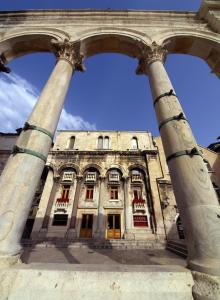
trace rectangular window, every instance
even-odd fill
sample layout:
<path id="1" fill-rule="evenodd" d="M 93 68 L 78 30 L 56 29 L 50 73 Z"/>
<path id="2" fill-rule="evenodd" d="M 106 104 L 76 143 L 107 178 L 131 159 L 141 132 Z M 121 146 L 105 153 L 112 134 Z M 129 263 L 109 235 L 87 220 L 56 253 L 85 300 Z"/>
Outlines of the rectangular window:
<path id="1" fill-rule="evenodd" d="M 55 226 L 66 226 L 67 224 L 68 219 L 68 215 L 66 214 L 55 214 L 54 217 L 52 225 Z"/>
<path id="2" fill-rule="evenodd" d="M 111 187 L 110 188 L 110 199 L 113 199 L 111 200 L 115 199 L 114 200 L 117 199 L 118 199 L 118 187 L 117 186 L 113 186 Z"/>
<path id="3" fill-rule="evenodd" d="M 61 198 L 64 199 L 68 199 L 69 198 L 70 186 L 71 185 L 63 185 L 62 188 L 62 194 Z"/>
<path id="4" fill-rule="evenodd" d="M 141 188 L 137 187 L 133 190 L 133 193 L 134 199 L 140 199 L 141 197 Z"/>
<path id="5" fill-rule="evenodd" d="M 86 200 L 93 200 L 94 192 L 94 186 L 87 186 L 86 195 Z"/>

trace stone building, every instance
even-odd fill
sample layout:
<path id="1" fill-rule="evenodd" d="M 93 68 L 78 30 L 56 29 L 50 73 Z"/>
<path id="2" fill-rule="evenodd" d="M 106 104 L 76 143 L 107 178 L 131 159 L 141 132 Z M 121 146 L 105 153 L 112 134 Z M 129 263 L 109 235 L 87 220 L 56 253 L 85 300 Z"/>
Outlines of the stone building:
<path id="1" fill-rule="evenodd" d="M 78 238 L 109 239 L 117 239 L 155 241 L 162 242 L 166 239 L 182 239 L 184 236 L 178 210 L 160 137 L 152 137 L 151 133 L 146 131 L 59 131 L 55 143 L 48 156 L 45 170 L 42 175 L 22 238 L 30 238 L 34 240 L 41 240 L 61 238 L 68 241 Z M 199 146 L 205 161 L 217 194 L 220 184 L 220 168 L 216 165 L 219 154 L 209 149 Z M 8 145 L 8 156 L 13 145 L 12 137 L 15 143 L 16 134 L 1 134 L 1 164 L 5 164 L 5 145 Z"/>

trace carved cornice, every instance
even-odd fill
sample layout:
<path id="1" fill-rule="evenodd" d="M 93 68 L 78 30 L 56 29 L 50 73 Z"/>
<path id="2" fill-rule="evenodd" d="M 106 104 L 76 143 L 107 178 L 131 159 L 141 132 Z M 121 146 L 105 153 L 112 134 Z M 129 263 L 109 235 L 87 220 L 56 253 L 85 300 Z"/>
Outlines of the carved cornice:
<path id="1" fill-rule="evenodd" d="M 148 66 L 154 62 L 156 61 L 160 61 L 163 63 L 164 63 L 168 51 L 167 51 L 163 45 L 159 45 L 155 42 L 154 42 L 149 46 L 142 50 L 142 54 L 140 58 L 138 67 L 137 68 L 136 73 L 137 75 L 147 73 Z"/>
<path id="2" fill-rule="evenodd" d="M 83 151 L 75 150 L 77 151 L 71 150 L 53 150 L 49 152 L 49 155 L 56 156 L 65 156 L 66 158 L 70 158 L 68 157 L 78 155 L 84 156 L 86 155 L 93 156 L 97 155 L 100 156 L 107 155 L 134 156 L 142 156 L 148 154 L 155 155 L 159 152 L 158 151 L 153 149 L 148 149 L 150 150 L 145 150 L 131 151 L 133 150 L 127 151 L 119 151 L 115 150 L 109 151 L 102 150 L 92 151 Z"/>
<path id="3" fill-rule="evenodd" d="M 81 45 L 79 41 L 75 42 L 70 42 L 70 41 L 66 39 L 63 41 L 59 41 L 52 39 L 51 42 L 52 46 L 52 50 L 53 50 L 57 58 L 57 60 L 61 60 L 60 59 L 68 61 L 73 67 L 76 70 L 81 71 L 85 71 L 85 68 L 83 64 L 83 55 L 80 51 L 80 47 Z"/>

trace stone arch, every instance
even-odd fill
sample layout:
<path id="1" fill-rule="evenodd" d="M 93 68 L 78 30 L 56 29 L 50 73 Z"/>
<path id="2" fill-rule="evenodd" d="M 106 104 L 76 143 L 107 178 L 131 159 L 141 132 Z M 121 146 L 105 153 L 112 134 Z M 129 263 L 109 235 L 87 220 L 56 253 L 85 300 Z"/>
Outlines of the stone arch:
<path id="1" fill-rule="evenodd" d="M 115 169 L 119 170 L 122 176 L 122 177 L 126 177 L 127 175 L 127 173 L 124 168 L 120 165 L 116 164 L 111 164 L 113 165 L 109 165 L 106 169 L 106 173 L 105 175 L 106 177 L 108 173 L 111 169 Z"/>
<path id="2" fill-rule="evenodd" d="M 147 171 L 145 167 L 139 164 L 134 164 L 128 167 L 129 172 L 130 172 L 135 169 L 137 169 L 141 170 L 144 174 L 147 179 Z"/>
<path id="3" fill-rule="evenodd" d="M 82 168 L 80 172 L 82 176 L 86 171 L 87 170 L 91 168 L 93 168 L 97 170 L 100 175 L 102 174 L 102 170 L 101 166 L 97 165 L 99 164 L 97 164 L 93 163 L 89 164 Z"/>
<path id="4" fill-rule="evenodd" d="M 61 40 L 68 39 L 69 35 L 65 32 L 60 30 L 54 29 L 49 29 L 45 28 L 44 30 L 30 30 L 22 31 L 13 31 L 10 35 L 6 35 L 6 37 L 0 41 L 0 54 L 4 54 L 7 62 L 8 62 L 18 57 L 36 52 L 52 52 L 51 43 L 51 39 Z"/>
<path id="5" fill-rule="evenodd" d="M 95 28 L 97 29 L 89 30 L 85 31 L 78 34 L 80 40 L 82 44 L 81 49 L 83 53 L 86 57 L 89 57 L 96 54 L 103 53 L 119 53 L 135 58 L 140 58 L 141 56 L 143 47 L 149 46 L 152 42 L 151 38 L 144 33 L 139 31 L 134 30 L 130 30 L 122 28 L 108 27 Z"/>
<path id="6" fill-rule="evenodd" d="M 78 174 L 79 176 L 80 171 L 79 170 L 79 166 L 75 164 L 71 163 L 64 163 L 66 164 L 62 164 L 58 169 L 58 173 L 61 174 L 62 171 L 67 168 L 71 168 L 75 170 L 77 176 Z"/>
<path id="7" fill-rule="evenodd" d="M 44 166 L 48 168 L 48 170 L 52 170 L 54 175 L 54 177 L 59 177 L 59 173 L 57 167 L 51 162 L 48 163 Z"/>
<path id="8" fill-rule="evenodd" d="M 160 44 L 165 44 L 169 54 L 186 54 L 196 56 L 204 60 L 208 64 L 214 74 L 220 78 L 220 40 L 218 35 L 210 32 L 206 33 L 201 31 L 177 30 L 173 32 L 171 30 L 160 33 L 160 38 L 156 37 L 157 42 Z"/>

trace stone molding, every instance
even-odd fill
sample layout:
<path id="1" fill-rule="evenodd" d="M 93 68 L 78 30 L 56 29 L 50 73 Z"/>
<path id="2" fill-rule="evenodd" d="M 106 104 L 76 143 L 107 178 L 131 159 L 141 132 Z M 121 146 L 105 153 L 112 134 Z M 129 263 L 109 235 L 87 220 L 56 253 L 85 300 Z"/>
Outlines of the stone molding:
<path id="1" fill-rule="evenodd" d="M 60 59 L 68 61 L 75 70 L 81 71 L 85 71 L 85 67 L 83 65 L 83 60 L 84 56 L 80 51 L 80 46 L 81 46 L 80 42 L 72 42 L 66 39 L 63 41 L 58 41 L 54 39 L 51 40 L 52 48 L 57 58 L 57 60 L 61 60 Z"/>
<path id="2" fill-rule="evenodd" d="M 103 150 L 87 150 L 89 151 L 81 150 L 83 151 L 79 150 L 52 150 L 48 153 L 51 155 L 58 155 L 60 154 L 65 155 L 65 154 L 69 156 L 70 154 L 75 155 L 75 154 L 84 155 L 92 155 L 90 154 L 97 155 L 115 154 L 124 155 L 142 155 L 151 154 L 156 155 L 159 151 L 155 149 L 148 149 L 146 150 L 140 150 L 136 151 L 130 150 L 126 151 L 114 150 L 109 151 Z"/>

